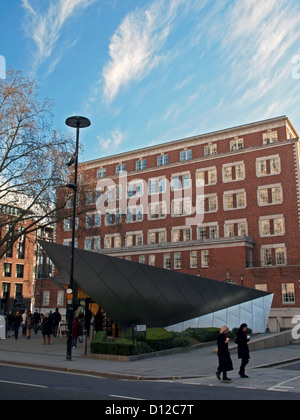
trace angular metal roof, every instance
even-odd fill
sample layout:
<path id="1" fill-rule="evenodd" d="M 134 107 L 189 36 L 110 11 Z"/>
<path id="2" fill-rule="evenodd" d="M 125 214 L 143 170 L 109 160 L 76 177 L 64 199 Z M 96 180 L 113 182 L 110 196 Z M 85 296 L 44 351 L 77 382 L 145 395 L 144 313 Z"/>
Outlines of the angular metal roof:
<path id="1" fill-rule="evenodd" d="M 126 327 L 137 324 L 144 324 L 150 327 L 165 327 L 221 310 L 236 305 L 269 295 L 269 293 L 226 283 L 206 278 L 168 270 L 80 249 L 75 249 L 74 260 L 74 281 L 122 327 Z M 70 274 L 71 247 L 60 245 L 43 241 L 38 241 L 68 283 Z"/>

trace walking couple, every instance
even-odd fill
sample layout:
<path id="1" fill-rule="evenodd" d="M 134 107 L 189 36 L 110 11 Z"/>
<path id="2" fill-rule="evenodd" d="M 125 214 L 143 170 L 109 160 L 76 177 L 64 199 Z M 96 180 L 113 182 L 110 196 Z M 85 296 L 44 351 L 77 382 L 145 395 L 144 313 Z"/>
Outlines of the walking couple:
<path id="1" fill-rule="evenodd" d="M 228 347 L 229 341 L 230 341 L 228 335 L 229 330 L 227 326 L 223 326 L 220 330 L 220 334 L 217 339 L 218 351 L 219 366 L 216 375 L 218 380 L 221 380 L 221 372 L 223 375 L 223 382 L 229 382 L 232 380 L 227 377 L 227 372 L 234 370 Z M 236 340 L 235 341 L 238 346 L 238 358 L 242 360 L 239 373 L 242 378 L 249 378 L 245 373 L 245 368 L 249 361 L 250 357 L 248 344 L 246 344 L 250 341 L 250 337 L 247 334 L 247 324 L 243 323 L 240 327 L 238 331 Z"/>

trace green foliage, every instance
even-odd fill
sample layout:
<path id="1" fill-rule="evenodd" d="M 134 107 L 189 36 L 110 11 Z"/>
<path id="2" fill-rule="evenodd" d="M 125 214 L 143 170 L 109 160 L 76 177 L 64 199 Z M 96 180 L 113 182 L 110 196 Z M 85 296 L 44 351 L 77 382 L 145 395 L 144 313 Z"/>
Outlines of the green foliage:
<path id="1" fill-rule="evenodd" d="M 146 333 L 146 343 L 145 341 L 145 333 L 135 333 L 135 344 L 133 344 L 132 337 L 132 329 L 128 329 L 122 338 L 114 339 L 107 339 L 107 335 L 105 331 L 98 332 L 91 343 L 91 351 L 95 354 L 101 354 L 120 355 L 127 356 L 147 353 L 180 347 L 187 347 L 195 343 L 200 343 L 216 341 L 219 332 L 219 328 L 190 328 L 181 333 L 175 332 L 169 332 L 163 328 L 147 328 Z"/>

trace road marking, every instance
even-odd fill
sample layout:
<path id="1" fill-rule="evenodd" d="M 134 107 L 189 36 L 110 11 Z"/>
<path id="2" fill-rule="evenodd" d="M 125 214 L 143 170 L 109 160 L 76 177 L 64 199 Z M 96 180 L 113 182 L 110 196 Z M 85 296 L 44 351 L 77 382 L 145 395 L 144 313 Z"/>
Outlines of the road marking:
<path id="1" fill-rule="evenodd" d="M 126 396 L 116 395 L 108 395 L 111 397 L 126 399 L 131 400 L 138 400 L 143 401 L 144 399 L 133 397 Z"/>
<path id="2" fill-rule="evenodd" d="M 17 382 L 13 382 L 9 381 L 0 380 L 0 383 L 10 384 L 17 385 L 26 386 L 30 387 L 41 388 L 48 389 L 48 387 L 46 386 L 31 384 Z"/>
<path id="3" fill-rule="evenodd" d="M 269 388 L 268 389 L 268 390 L 273 391 L 278 391 L 287 392 L 292 389 L 295 389 L 295 387 L 291 387 L 283 384 L 286 384 L 290 382 L 295 381 L 295 380 L 300 379 L 300 376 L 297 377 L 293 378 L 280 383 Z"/>

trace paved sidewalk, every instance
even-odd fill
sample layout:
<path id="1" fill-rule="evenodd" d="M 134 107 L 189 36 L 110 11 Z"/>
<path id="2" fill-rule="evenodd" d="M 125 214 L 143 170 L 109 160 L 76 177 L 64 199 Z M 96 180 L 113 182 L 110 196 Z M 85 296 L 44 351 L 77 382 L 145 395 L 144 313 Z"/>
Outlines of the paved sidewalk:
<path id="1" fill-rule="evenodd" d="M 151 380 L 160 379 L 199 378 L 214 375 L 217 367 L 217 356 L 213 351 L 217 349 L 215 345 L 199 349 L 190 350 L 182 353 L 162 356 L 128 362 L 100 360 L 83 356 L 83 345 L 79 344 L 77 349 L 72 349 L 72 361 L 66 361 L 66 338 L 51 338 L 51 345 L 43 345 L 41 334 L 33 335 L 29 340 L 21 336 L 17 341 L 12 337 L 5 340 L 0 340 L 0 364 L 15 364 L 21 366 L 42 368 L 79 373 L 89 374 L 119 379 L 147 379 Z M 300 346 L 292 345 L 251 352 L 250 368 L 270 366 L 286 361 L 300 360 Z M 236 354 L 231 354 L 235 370 L 238 370 L 240 363 Z"/>

